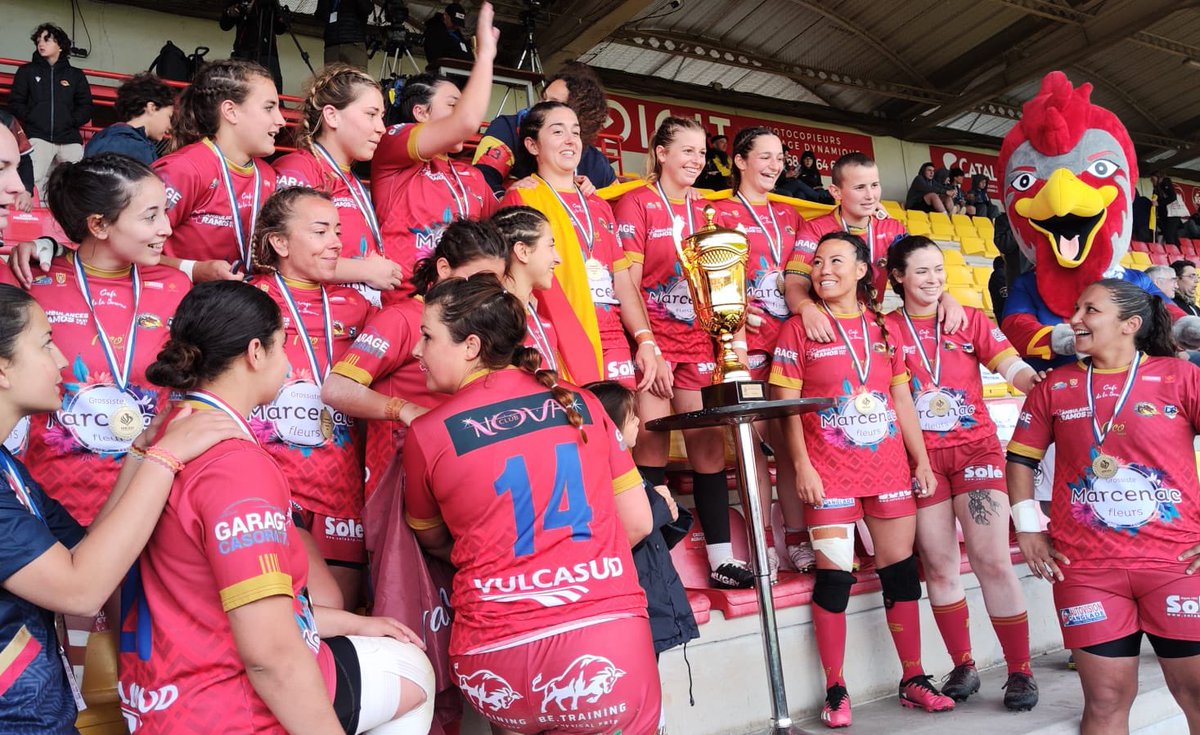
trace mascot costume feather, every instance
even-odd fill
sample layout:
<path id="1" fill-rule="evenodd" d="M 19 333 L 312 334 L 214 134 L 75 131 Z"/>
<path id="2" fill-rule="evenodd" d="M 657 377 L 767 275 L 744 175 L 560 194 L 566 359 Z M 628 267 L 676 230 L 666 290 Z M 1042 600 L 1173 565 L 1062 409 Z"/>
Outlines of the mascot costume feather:
<path id="1" fill-rule="evenodd" d="M 1091 84 L 1074 88 L 1064 73 L 1055 70 L 1044 77 L 1039 93 L 1023 107 L 1022 118 L 1004 138 L 997 167 L 1003 172 L 1002 195 L 1013 233 L 1023 254 L 1036 266 L 1012 283 L 1000 325 L 1011 342 L 1036 369 L 1050 367 L 1075 360 L 1074 335 L 1067 322 L 1074 310 L 1076 299 L 1088 285 L 1104 277 L 1121 278 L 1163 298 L 1174 319 L 1184 315 L 1142 272 L 1119 265 L 1129 246 L 1132 228 L 1132 201 L 1138 176 L 1135 148 L 1124 126 L 1113 113 L 1090 102 Z"/>

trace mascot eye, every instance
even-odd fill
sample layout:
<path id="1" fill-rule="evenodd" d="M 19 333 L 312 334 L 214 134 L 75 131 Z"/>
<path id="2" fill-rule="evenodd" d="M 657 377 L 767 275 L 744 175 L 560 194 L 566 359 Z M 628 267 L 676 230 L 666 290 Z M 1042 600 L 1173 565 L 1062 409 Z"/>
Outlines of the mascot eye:
<path id="1" fill-rule="evenodd" d="M 1099 178 L 1108 178 L 1115 174 L 1118 169 L 1117 165 L 1112 161 L 1105 159 L 1101 159 L 1092 163 L 1085 171 Z"/>
<path id="2" fill-rule="evenodd" d="M 1010 184 L 1012 188 L 1018 191 L 1026 191 L 1032 187 L 1036 180 L 1035 176 L 1032 173 L 1024 172 L 1017 175 Z"/>

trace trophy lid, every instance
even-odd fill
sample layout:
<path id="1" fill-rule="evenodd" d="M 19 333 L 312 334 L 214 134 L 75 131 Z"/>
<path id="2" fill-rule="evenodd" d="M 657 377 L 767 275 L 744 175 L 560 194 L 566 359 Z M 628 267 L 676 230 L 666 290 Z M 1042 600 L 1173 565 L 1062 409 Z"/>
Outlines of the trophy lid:
<path id="1" fill-rule="evenodd" d="M 685 238 L 685 247 L 696 248 L 705 250 L 718 246 L 731 247 L 735 249 L 749 252 L 749 243 L 745 233 L 736 229 L 721 227 L 714 222 L 716 211 L 712 204 L 708 202 L 703 209 L 705 224 Z"/>

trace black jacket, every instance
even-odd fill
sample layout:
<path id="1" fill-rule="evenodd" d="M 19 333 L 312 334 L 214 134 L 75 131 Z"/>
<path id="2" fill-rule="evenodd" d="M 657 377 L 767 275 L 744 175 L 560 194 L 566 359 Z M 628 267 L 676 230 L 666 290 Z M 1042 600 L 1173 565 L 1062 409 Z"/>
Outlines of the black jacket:
<path id="1" fill-rule="evenodd" d="M 368 21 L 374 10 L 374 0 L 318 0 L 317 9 L 315 13 L 316 18 L 325 20 L 324 41 L 326 46 L 354 44 L 362 44 L 366 43 Z M 336 19 L 331 21 L 330 16 L 335 11 L 337 15 Z"/>
<path id="2" fill-rule="evenodd" d="M 460 59 L 468 61 L 474 61 L 472 43 L 461 30 L 447 28 L 443 19 L 443 13 L 435 13 L 425 24 L 425 33 L 424 52 L 427 64 L 431 67 L 438 59 Z"/>
<path id="3" fill-rule="evenodd" d="M 286 31 L 285 19 L 277 12 L 274 3 L 266 0 L 255 0 L 248 2 L 241 0 L 227 0 L 225 8 L 219 20 L 219 27 L 224 31 L 236 28 L 233 50 L 234 58 L 254 59 L 262 63 L 266 58 L 278 56 L 276 36 Z M 236 9 L 241 11 L 239 15 L 234 15 Z"/>
<path id="4" fill-rule="evenodd" d="M 687 599 L 686 592 L 670 557 L 668 542 L 664 538 L 663 529 L 672 527 L 676 522 L 672 522 L 666 501 L 647 483 L 643 483 L 652 509 L 654 530 L 631 550 L 639 581 L 647 596 L 648 612 L 656 655 L 675 646 L 699 637 L 698 627 Z M 683 536 L 675 534 L 676 541 Z"/>
<path id="5" fill-rule="evenodd" d="M 18 68 L 14 77 L 9 106 L 10 111 L 20 120 L 28 137 L 44 140 L 56 144 L 82 144 L 80 128 L 91 119 L 93 102 L 90 86 L 83 72 L 70 65 L 67 52 L 62 53 L 53 67 L 35 52 L 32 61 Z"/>

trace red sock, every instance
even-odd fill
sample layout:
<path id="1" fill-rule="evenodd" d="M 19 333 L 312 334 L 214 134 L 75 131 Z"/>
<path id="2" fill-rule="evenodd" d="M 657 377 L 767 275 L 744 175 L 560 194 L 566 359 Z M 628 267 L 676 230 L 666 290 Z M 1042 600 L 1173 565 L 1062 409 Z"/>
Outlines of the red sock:
<path id="1" fill-rule="evenodd" d="M 826 677 L 826 689 L 835 685 L 845 685 L 843 670 L 846 635 L 846 625 L 845 612 L 837 613 L 831 612 L 814 603 L 811 607 L 814 629 L 819 655 Z"/>
<path id="2" fill-rule="evenodd" d="M 886 611 L 886 618 L 902 667 L 902 681 L 924 673 L 921 657 L 921 645 L 919 605 L 917 601 L 896 601 Z"/>
<path id="3" fill-rule="evenodd" d="M 792 546 L 797 545 L 809 541 L 807 530 L 803 529 L 798 530 L 790 528 L 785 528 L 785 544 Z"/>
<path id="4" fill-rule="evenodd" d="M 1017 615 L 1006 617 L 991 617 L 991 621 L 1005 656 L 1009 674 L 1018 672 L 1031 674 L 1030 661 L 1030 646 L 1027 613 L 1023 612 Z"/>
<path id="5" fill-rule="evenodd" d="M 969 626 L 969 611 L 965 597 L 958 602 L 941 606 L 935 605 L 931 606 L 936 623 L 952 660 L 955 665 L 973 663 Z"/>
<path id="6" fill-rule="evenodd" d="M 768 526 L 764 528 L 764 538 L 765 544 L 767 549 L 771 549 L 775 548 L 773 529 Z"/>

